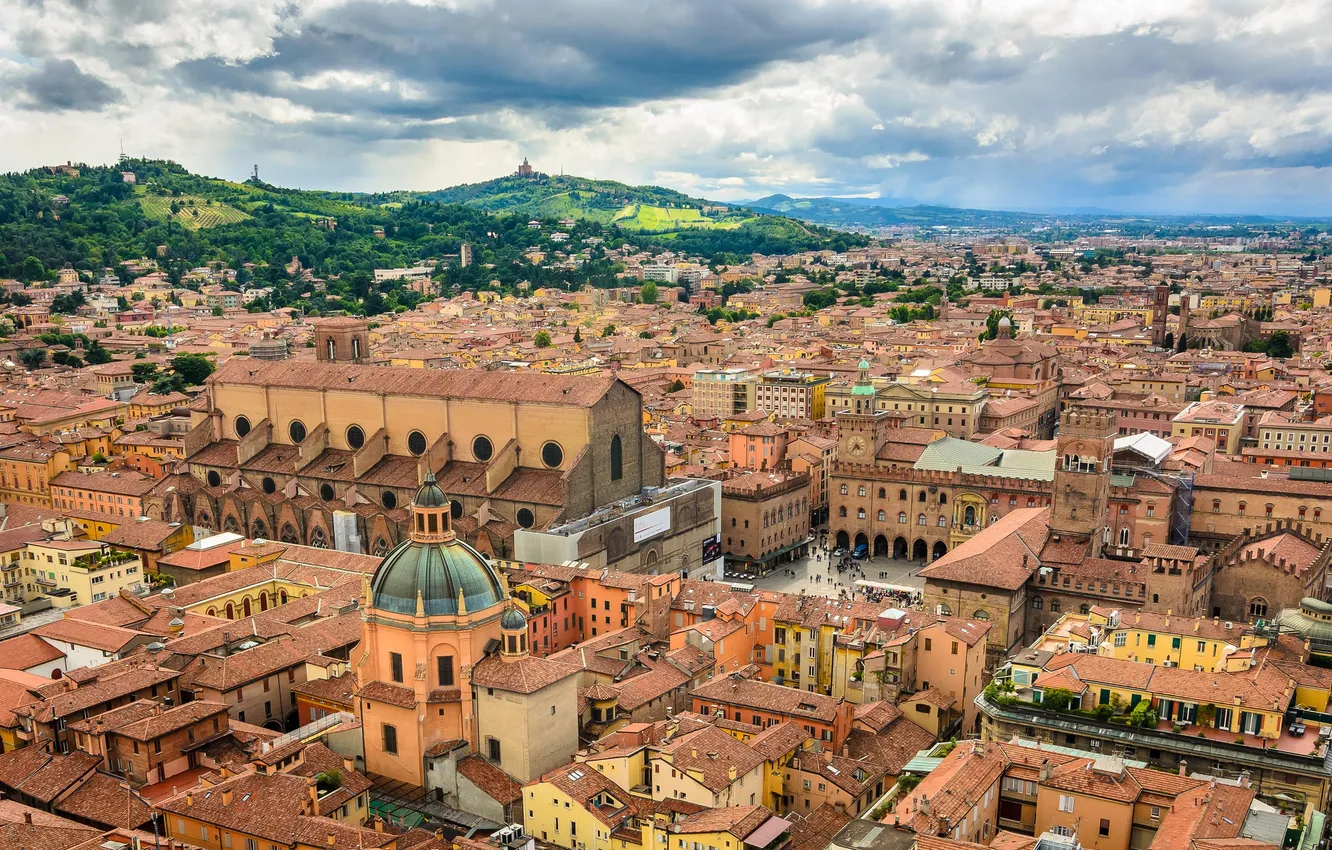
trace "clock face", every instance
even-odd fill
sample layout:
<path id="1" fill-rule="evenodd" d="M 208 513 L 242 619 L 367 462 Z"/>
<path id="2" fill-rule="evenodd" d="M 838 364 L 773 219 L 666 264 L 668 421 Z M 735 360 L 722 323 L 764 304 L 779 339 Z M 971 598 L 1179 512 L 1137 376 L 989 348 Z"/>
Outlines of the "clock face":
<path id="1" fill-rule="evenodd" d="M 847 445 L 848 453 L 855 457 L 861 457 L 865 452 L 867 444 L 863 436 L 856 435 L 849 438 Z"/>

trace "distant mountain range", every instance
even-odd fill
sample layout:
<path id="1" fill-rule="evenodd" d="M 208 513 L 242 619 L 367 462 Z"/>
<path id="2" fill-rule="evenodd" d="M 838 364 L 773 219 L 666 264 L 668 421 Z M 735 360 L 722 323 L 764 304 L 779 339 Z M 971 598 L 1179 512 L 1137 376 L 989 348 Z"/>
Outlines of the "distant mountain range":
<path id="1" fill-rule="evenodd" d="M 1286 222 L 1307 224 L 1327 219 L 1234 214 L 1198 215 L 1159 215 L 1126 213 L 1093 206 L 1058 207 L 1042 211 L 1025 211 L 974 209 L 925 204 L 898 198 L 881 199 L 821 197 L 795 198 L 781 193 L 749 201 L 737 202 L 754 211 L 784 215 L 835 228 L 877 228 L 893 226 L 998 228 L 1015 230 L 1068 227 L 1079 231 L 1104 226 L 1140 232 L 1162 230 L 1174 233 L 1189 233 L 1201 228 L 1234 225 L 1240 229 Z"/>
<path id="2" fill-rule="evenodd" d="M 897 206 L 883 206 L 871 199 L 852 198 L 794 198 L 780 193 L 748 202 L 746 206 L 753 210 L 789 216 L 833 227 L 857 227 L 872 228 L 909 225 L 923 226 L 974 226 L 1009 227 L 1034 226 L 1043 223 L 1047 217 L 1040 214 L 991 210 L 963 209 L 934 205 L 917 204 Z"/>

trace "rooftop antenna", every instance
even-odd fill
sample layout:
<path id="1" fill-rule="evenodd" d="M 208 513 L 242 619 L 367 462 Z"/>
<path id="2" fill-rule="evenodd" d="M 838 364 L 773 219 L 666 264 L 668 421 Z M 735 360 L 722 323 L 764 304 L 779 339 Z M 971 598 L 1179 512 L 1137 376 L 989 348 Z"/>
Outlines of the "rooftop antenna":
<path id="1" fill-rule="evenodd" d="M 260 182 L 258 167 L 257 162 L 253 167 L 253 172 L 250 178 L 256 183 Z"/>

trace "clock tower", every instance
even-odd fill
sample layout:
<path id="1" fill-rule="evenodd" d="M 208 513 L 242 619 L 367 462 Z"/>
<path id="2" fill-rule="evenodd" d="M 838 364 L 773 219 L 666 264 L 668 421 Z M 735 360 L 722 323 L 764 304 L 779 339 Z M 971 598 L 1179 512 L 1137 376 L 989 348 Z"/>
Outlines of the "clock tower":
<path id="1" fill-rule="evenodd" d="M 851 392 L 852 398 L 851 409 L 837 412 L 836 418 L 839 434 L 839 462 L 855 464 L 873 464 L 884 439 L 884 431 L 894 422 L 890 412 L 876 410 L 877 393 L 869 377 L 870 363 L 863 358 L 859 364 L 857 381 Z"/>

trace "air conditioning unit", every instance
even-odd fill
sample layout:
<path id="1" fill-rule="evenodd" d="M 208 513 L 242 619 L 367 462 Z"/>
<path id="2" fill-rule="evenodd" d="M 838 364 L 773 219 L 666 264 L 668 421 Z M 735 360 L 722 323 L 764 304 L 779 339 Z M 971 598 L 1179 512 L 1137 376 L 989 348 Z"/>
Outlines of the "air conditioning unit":
<path id="1" fill-rule="evenodd" d="M 1165 659 L 1163 666 L 1168 667 L 1176 667 L 1178 663 L 1171 659 Z"/>

